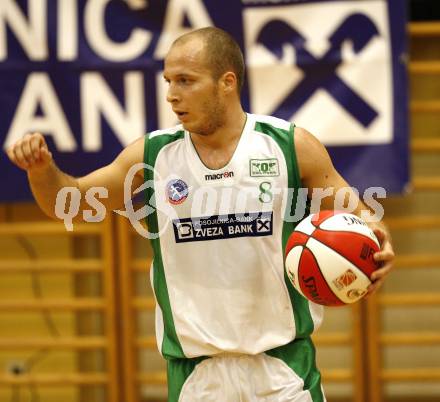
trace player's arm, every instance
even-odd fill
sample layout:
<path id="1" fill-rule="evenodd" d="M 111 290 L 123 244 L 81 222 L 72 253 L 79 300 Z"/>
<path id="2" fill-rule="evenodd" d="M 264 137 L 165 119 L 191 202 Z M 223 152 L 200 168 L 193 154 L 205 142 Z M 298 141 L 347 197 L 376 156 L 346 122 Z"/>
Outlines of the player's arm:
<path id="1" fill-rule="evenodd" d="M 30 185 L 35 199 L 42 210 L 49 216 L 55 218 L 55 205 L 58 192 L 64 187 L 76 187 L 81 193 L 80 209 L 77 216 L 82 217 L 82 209 L 90 209 L 85 200 L 85 193 L 92 187 L 105 187 L 108 191 L 108 198 L 99 199 L 109 211 L 124 206 L 124 181 L 127 173 L 133 165 L 143 161 L 144 138 L 140 138 L 125 148 L 112 163 L 93 172 L 83 177 L 77 178 L 71 176 L 60 170 L 56 165 L 48 148 L 43 136 L 39 133 L 26 135 L 7 150 L 8 157 L 16 165 L 27 172 Z M 142 169 L 135 176 L 131 184 L 132 191 L 142 184 Z"/>
<path id="2" fill-rule="evenodd" d="M 322 198 L 321 203 L 321 209 L 334 209 L 335 201 L 335 196 L 338 190 L 344 189 L 357 201 L 356 208 L 352 213 L 361 216 L 362 211 L 370 211 L 368 207 L 360 200 L 357 194 L 352 191 L 350 192 L 350 187 L 343 177 L 336 170 L 327 151 L 321 142 L 305 129 L 297 127 L 294 135 L 295 147 L 302 183 L 308 189 L 309 197 L 313 197 L 313 192 L 318 193 L 322 190 L 327 189 L 332 189 L 329 196 Z M 373 273 L 371 278 L 373 282 L 369 289 L 370 293 L 378 289 L 382 284 L 385 277 L 391 269 L 394 258 L 394 253 L 389 231 L 383 222 L 367 222 L 374 232 L 380 242 L 381 250 L 374 255 L 374 258 L 378 263 L 381 268 L 377 270 Z"/>

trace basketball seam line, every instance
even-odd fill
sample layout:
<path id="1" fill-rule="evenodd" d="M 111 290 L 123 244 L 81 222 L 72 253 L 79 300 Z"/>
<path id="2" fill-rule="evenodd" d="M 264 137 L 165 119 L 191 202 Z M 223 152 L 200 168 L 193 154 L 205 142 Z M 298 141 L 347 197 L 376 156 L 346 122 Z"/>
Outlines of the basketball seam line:
<path id="1" fill-rule="evenodd" d="M 316 229 L 320 228 L 320 225 L 327 221 L 329 219 L 339 214 L 333 214 L 331 215 L 330 215 L 324 218 L 324 220 L 323 220 L 317 225 L 316 226 L 316 222 L 313 221 L 313 217 L 310 221 L 311 223 L 315 228 Z"/>
<path id="2" fill-rule="evenodd" d="M 317 266 L 320 273 L 325 282 L 328 286 L 328 287 L 330 291 L 335 297 L 336 299 L 345 304 L 347 304 L 338 297 L 327 283 L 327 280 L 323 273 L 315 256 L 312 250 L 305 245 L 303 247 L 309 251 L 312 257 L 315 261 L 316 265 Z M 301 255 L 298 266 L 299 265 L 300 267 L 302 256 L 303 255 Z M 300 286 L 301 288 L 301 283 Z"/>
<path id="3" fill-rule="evenodd" d="M 360 269 L 354 263 L 348 259 L 346 257 L 336 250 L 330 247 L 324 243 L 317 239 L 313 237 L 311 237 L 311 238 L 327 248 L 328 249 L 333 251 L 340 256 L 346 261 L 350 263 L 354 267 L 364 276 L 371 282 L 372 282 L 370 278 Z M 313 254 L 312 250 L 309 249 L 311 252 Z M 319 268 L 319 265 L 318 266 Z"/>
<path id="4" fill-rule="evenodd" d="M 337 230 L 325 229 L 318 226 L 319 227 L 315 227 L 315 231 L 317 229 L 321 230 L 325 232 L 334 232 L 351 233 L 355 233 L 366 239 L 370 240 L 374 242 L 376 242 L 372 238 L 362 233 L 351 231 Z M 314 233 L 313 231 L 312 233 Z"/>

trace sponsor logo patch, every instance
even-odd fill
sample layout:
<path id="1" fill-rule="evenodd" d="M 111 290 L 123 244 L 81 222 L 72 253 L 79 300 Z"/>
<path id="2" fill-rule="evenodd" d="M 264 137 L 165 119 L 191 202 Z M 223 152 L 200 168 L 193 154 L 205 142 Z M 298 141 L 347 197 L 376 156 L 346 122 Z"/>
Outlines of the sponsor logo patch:
<path id="1" fill-rule="evenodd" d="M 187 199 L 189 193 L 187 184 L 181 179 L 174 179 L 169 181 L 166 187 L 166 192 L 168 196 L 168 200 L 171 204 L 176 205 L 183 203 Z"/>
<path id="2" fill-rule="evenodd" d="M 357 278 L 356 274 L 351 270 L 349 269 L 333 281 L 333 284 L 340 290 L 348 286 L 352 283 L 353 283 Z"/>
<path id="3" fill-rule="evenodd" d="M 268 159 L 250 159 L 250 177 L 272 177 L 279 176 L 279 166 L 277 158 L 270 158 Z"/>
<path id="4" fill-rule="evenodd" d="M 366 290 L 358 289 L 352 289 L 347 292 L 347 297 L 351 299 L 357 299 L 365 295 L 367 292 Z"/>
<path id="5" fill-rule="evenodd" d="M 207 174 L 204 176 L 206 181 L 219 180 L 225 178 L 230 178 L 234 177 L 234 172 L 232 171 L 226 171 L 226 172 L 215 174 Z"/>
<path id="6" fill-rule="evenodd" d="M 369 244 L 364 243 L 361 250 L 360 257 L 361 259 L 365 260 L 369 259 L 373 259 L 373 256 L 375 252 L 375 250 L 368 245 Z"/>
<path id="7" fill-rule="evenodd" d="M 176 243 L 200 241 L 223 239 L 243 237 L 256 237 L 272 235 L 273 228 L 272 225 L 273 211 L 269 212 L 251 212 L 242 214 L 217 215 L 209 217 L 187 218 L 173 220 L 173 226 Z"/>
<path id="8" fill-rule="evenodd" d="M 315 277 L 311 276 L 307 278 L 305 276 L 301 276 L 304 283 L 305 289 L 303 289 L 303 292 L 305 292 L 309 298 L 310 298 L 315 302 L 319 304 L 326 304 L 326 301 L 320 296 L 318 288 Z"/>

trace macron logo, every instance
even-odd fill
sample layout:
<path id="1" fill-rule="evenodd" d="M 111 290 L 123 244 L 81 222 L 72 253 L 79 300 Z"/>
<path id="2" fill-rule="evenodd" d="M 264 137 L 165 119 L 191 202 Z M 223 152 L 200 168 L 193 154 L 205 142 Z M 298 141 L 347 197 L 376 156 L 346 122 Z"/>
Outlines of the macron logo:
<path id="1" fill-rule="evenodd" d="M 230 178 L 234 177 L 234 172 L 232 171 L 227 171 L 222 173 L 216 174 L 209 174 L 205 175 L 205 179 L 206 181 L 219 180 L 225 178 Z"/>

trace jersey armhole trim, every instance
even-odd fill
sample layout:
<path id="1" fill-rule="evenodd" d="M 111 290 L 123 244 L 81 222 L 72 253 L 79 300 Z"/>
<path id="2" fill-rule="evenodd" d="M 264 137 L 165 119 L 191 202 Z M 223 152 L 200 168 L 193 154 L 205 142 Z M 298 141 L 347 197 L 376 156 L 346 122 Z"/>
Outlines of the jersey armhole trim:
<path id="1" fill-rule="evenodd" d="M 149 133 L 147 133 L 146 135 L 145 133 L 144 143 L 144 147 L 143 160 L 144 164 L 148 164 L 148 147 Z M 144 184 L 147 180 L 147 176 L 146 178 L 147 171 L 148 170 L 144 168 L 143 179 L 144 177 Z"/>
<path id="2" fill-rule="evenodd" d="M 302 185 L 301 175 L 300 168 L 298 161 L 297 154 L 295 144 L 295 130 L 296 126 L 293 122 L 290 126 L 289 132 L 291 133 L 290 136 L 292 143 L 292 155 L 293 169 L 294 181 L 299 189 Z"/>

